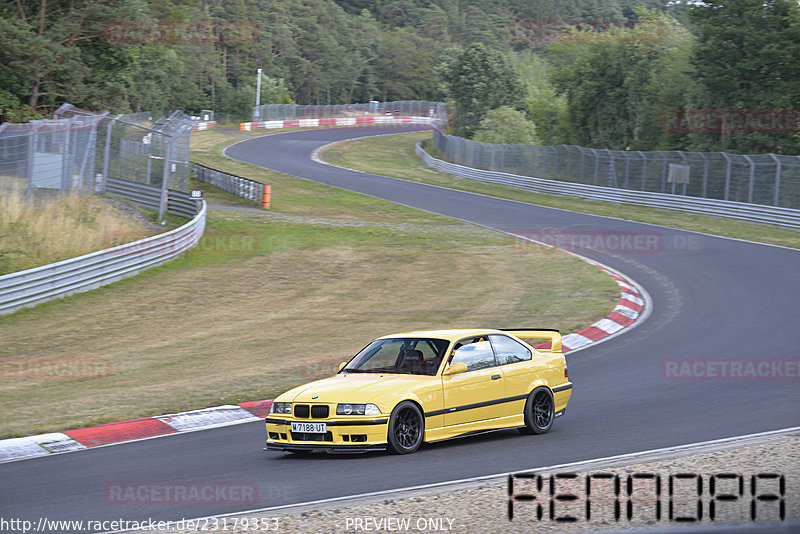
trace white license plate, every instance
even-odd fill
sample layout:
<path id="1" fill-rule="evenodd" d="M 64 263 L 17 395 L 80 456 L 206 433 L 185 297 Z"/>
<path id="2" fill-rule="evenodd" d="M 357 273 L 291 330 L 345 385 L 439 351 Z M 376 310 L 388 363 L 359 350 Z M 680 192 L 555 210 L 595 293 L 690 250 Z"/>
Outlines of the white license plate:
<path id="1" fill-rule="evenodd" d="M 326 423 L 308 422 L 291 422 L 291 432 L 314 433 L 325 433 L 327 430 Z"/>

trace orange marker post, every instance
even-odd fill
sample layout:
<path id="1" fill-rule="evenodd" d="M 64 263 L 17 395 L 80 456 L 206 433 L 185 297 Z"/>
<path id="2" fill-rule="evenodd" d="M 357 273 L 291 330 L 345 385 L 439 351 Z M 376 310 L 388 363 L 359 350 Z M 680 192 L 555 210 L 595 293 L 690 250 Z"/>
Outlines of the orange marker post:
<path id="1" fill-rule="evenodd" d="M 266 209 L 270 209 L 271 195 L 271 186 L 269 185 L 265 185 L 264 188 L 262 203 L 262 207 Z"/>

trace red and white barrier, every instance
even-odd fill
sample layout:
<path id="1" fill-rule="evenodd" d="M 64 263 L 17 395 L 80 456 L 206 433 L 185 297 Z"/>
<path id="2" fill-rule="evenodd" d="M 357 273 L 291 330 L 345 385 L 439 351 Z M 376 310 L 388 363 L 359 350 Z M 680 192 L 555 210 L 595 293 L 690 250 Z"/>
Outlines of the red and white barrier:
<path id="1" fill-rule="evenodd" d="M 261 129 L 273 129 L 295 127 L 321 127 L 344 126 L 376 125 L 374 124 L 387 125 L 424 124 L 432 124 L 440 120 L 434 117 L 408 116 L 374 116 L 370 117 L 354 117 L 320 118 L 295 119 L 251 122 L 246 122 L 240 123 L 240 131 L 249 131 Z"/>
<path id="2" fill-rule="evenodd" d="M 199 131 L 208 130 L 213 128 L 217 125 L 216 121 L 203 121 L 205 122 L 200 122 L 194 127 L 192 131 Z"/>

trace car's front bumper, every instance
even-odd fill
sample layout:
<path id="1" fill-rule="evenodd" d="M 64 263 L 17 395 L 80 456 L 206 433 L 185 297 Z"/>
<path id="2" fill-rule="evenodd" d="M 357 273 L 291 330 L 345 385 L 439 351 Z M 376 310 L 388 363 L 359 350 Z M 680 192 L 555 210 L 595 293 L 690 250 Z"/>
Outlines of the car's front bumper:
<path id="1" fill-rule="evenodd" d="M 357 453 L 385 449 L 387 445 L 388 417 L 355 417 L 323 419 L 300 419 L 271 415 L 265 419 L 266 427 L 266 445 L 265 450 L 276 451 L 321 451 L 339 453 Z M 291 422 L 320 422 L 326 424 L 327 432 L 323 434 L 291 433 Z"/>

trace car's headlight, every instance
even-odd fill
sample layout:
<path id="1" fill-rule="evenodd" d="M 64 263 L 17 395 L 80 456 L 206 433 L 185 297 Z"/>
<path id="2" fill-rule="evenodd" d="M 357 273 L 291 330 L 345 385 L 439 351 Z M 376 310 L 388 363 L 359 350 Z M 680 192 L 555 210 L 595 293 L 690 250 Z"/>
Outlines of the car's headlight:
<path id="1" fill-rule="evenodd" d="M 286 402 L 273 402 L 270 410 L 270 414 L 291 414 L 292 407 L 292 403 Z"/>
<path id="2" fill-rule="evenodd" d="M 380 415 L 381 413 L 379 408 L 374 404 L 338 404 L 336 411 L 337 415 Z"/>

